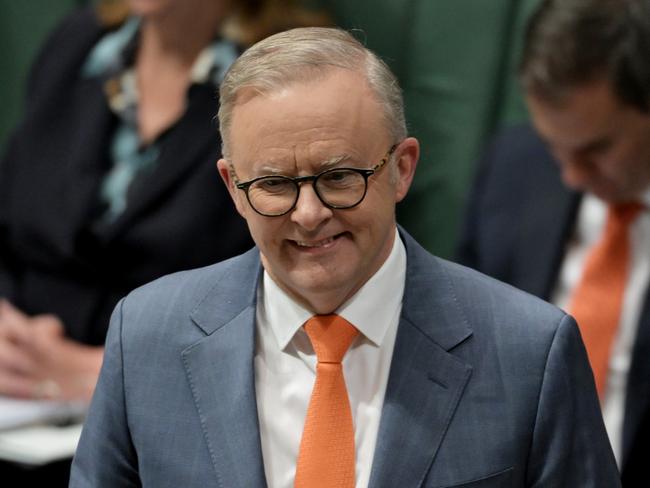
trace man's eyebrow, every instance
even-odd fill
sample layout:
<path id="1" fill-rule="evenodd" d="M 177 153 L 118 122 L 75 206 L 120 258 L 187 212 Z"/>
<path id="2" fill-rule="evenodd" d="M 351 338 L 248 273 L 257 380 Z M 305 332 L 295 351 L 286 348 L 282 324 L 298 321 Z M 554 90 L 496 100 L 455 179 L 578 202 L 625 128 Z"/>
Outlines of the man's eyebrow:
<path id="1" fill-rule="evenodd" d="M 286 172 L 284 170 L 273 166 L 270 166 L 266 164 L 263 164 L 258 167 L 257 165 L 252 165 L 257 168 L 255 172 L 256 173 L 260 175 L 282 175 Z"/>
<path id="2" fill-rule="evenodd" d="M 279 168 L 268 163 L 262 163 L 258 166 L 255 164 L 252 166 L 257 167 L 256 172 L 257 174 L 272 175 L 286 175 L 286 168 Z M 331 157 L 319 163 L 320 170 L 326 170 L 335 167 L 343 161 L 350 159 L 350 155 L 346 154 Z"/>
<path id="3" fill-rule="evenodd" d="M 320 167 L 324 169 L 328 169 L 332 167 L 334 167 L 343 161 L 349 160 L 350 156 L 346 154 L 341 155 L 335 156 L 325 160 L 320 163 Z"/>

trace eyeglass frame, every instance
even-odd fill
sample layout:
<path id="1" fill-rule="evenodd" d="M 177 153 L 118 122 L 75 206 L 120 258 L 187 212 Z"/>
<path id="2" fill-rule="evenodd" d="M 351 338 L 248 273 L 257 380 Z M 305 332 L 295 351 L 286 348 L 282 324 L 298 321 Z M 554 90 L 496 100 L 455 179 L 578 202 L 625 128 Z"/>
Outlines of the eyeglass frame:
<path id="1" fill-rule="evenodd" d="M 310 181 L 316 195 L 322 204 L 328 208 L 333 209 L 348 209 L 356 207 L 364 200 L 367 193 L 368 185 L 368 178 L 378 172 L 388 161 L 399 145 L 399 142 L 391 146 L 383 158 L 374 166 L 370 168 L 339 167 L 328 169 L 314 175 L 310 175 L 294 177 L 283 175 L 263 175 L 244 182 L 240 182 L 237 176 L 231 161 L 229 161 L 230 165 L 230 171 L 235 187 L 245 192 L 247 200 L 252 209 L 260 215 L 267 217 L 279 217 L 287 214 L 294 210 L 299 199 L 300 193 L 301 183 Z M 258 181 L 271 177 L 276 178 L 280 178 L 291 181 L 297 189 L 295 198 L 293 204 L 283 213 L 269 215 L 261 212 L 252 204 L 249 194 L 249 189 L 251 185 Z M 364 178 L 364 192 L 360 199 L 353 205 L 332 205 L 326 202 L 319 193 L 315 184 L 318 178 L 328 173 L 344 170 L 356 172 Z"/>

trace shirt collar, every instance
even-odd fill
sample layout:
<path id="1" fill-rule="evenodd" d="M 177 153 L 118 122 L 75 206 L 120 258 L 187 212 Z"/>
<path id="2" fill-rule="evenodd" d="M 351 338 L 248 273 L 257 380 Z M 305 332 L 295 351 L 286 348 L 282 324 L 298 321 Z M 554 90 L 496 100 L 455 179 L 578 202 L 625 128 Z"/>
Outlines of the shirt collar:
<path id="1" fill-rule="evenodd" d="M 135 17 L 131 17 L 124 22 L 119 28 L 104 35 L 95 45 L 87 57 L 82 69 L 82 73 L 86 78 L 100 77 L 104 78 L 114 75 L 116 71 L 122 71 L 126 63 L 125 56 L 126 53 L 131 53 L 141 22 L 139 18 Z"/>
<path id="2" fill-rule="evenodd" d="M 390 255 L 375 274 L 361 287 L 359 291 L 335 311 L 356 327 L 360 333 L 377 346 L 381 344 L 396 309 L 401 306 L 405 284 L 406 264 L 406 251 L 396 229 L 395 237 Z M 280 349 L 284 350 L 301 327 L 314 314 L 296 302 L 278 286 L 265 269 L 260 289 L 262 309 L 274 335 Z"/>

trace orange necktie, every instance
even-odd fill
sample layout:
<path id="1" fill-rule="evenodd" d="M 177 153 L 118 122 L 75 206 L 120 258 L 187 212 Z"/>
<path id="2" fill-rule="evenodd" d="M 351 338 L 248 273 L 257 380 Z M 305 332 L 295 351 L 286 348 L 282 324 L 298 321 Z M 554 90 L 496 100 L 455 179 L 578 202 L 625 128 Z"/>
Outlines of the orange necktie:
<path id="1" fill-rule="evenodd" d="M 350 406 L 341 361 L 358 332 L 349 322 L 337 315 L 317 315 L 308 320 L 304 326 L 317 356 L 316 378 L 307 412 L 296 469 L 295 488 L 353 488 L 355 484 L 355 458 L 354 431 Z"/>
<path id="2" fill-rule="evenodd" d="M 593 372 L 598 392 L 601 400 L 605 391 L 611 345 L 615 336 L 620 319 L 624 293 L 627 282 L 630 253 L 629 227 L 642 208 L 637 202 L 613 206 L 610 206 L 604 232 L 600 240 L 589 253 L 582 276 L 571 300 L 570 312 L 577 320 Z"/>

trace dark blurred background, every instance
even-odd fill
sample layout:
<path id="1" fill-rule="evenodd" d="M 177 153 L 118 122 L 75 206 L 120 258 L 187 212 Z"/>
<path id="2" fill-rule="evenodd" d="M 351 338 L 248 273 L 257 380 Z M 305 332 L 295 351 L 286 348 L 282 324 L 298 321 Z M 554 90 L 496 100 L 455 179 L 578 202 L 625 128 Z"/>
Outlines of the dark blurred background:
<path id="1" fill-rule="evenodd" d="M 521 43 L 522 26 L 539 0 L 309 0 L 309 5 L 328 10 L 340 27 L 359 29 L 358 37 L 385 59 L 398 76 L 403 87 L 410 130 L 422 142 L 422 155 L 414 186 L 406 201 L 398 207 L 398 220 L 430 251 L 443 256 L 450 256 L 457 234 L 460 216 L 477 157 L 489 136 L 500 127 L 520 122 L 527 118 L 514 73 Z M 92 2 L 84 0 L 0 0 L 0 70 L 1 76 L 0 149 L 19 118 L 23 104 L 23 88 L 29 66 L 47 33 L 71 9 Z"/>

